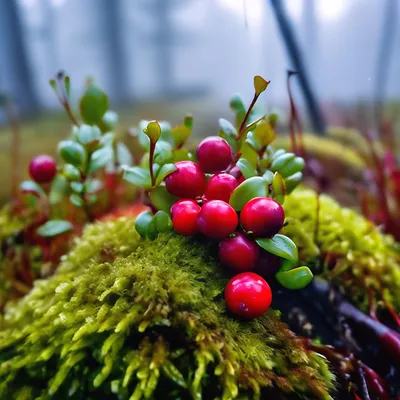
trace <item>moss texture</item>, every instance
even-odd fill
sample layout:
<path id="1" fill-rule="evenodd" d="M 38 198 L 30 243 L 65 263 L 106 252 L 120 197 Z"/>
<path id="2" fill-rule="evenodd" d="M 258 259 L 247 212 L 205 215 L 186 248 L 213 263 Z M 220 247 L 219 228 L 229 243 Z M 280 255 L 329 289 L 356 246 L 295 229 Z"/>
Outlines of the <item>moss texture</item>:
<path id="1" fill-rule="evenodd" d="M 400 313 L 400 251 L 399 246 L 391 236 L 381 234 L 378 228 L 355 211 L 342 207 L 329 196 L 321 195 L 319 203 L 319 213 L 317 219 L 317 197 L 314 191 L 307 189 L 297 189 L 292 195 L 288 197 L 284 205 L 288 224 L 284 231 L 298 244 L 301 257 L 330 281 L 337 283 L 347 292 L 348 297 L 366 313 L 369 309 L 371 298 L 375 304 L 379 301 L 384 301 L 392 306 L 396 311 Z"/>
<path id="2" fill-rule="evenodd" d="M 161 236 L 153 243 L 138 238 L 132 219 L 123 218 L 112 222 L 98 223 L 88 227 L 74 249 L 64 258 L 56 275 L 46 281 L 37 281 L 31 293 L 7 310 L 4 329 L 0 333 L 0 398 L 9 399 L 142 399 L 210 399 L 259 398 L 274 391 L 294 394 L 296 398 L 328 398 L 333 379 L 324 359 L 314 353 L 304 350 L 300 343 L 272 310 L 260 319 L 252 321 L 239 321 L 227 314 L 223 299 L 223 288 L 228 278 L 213 257 L 215 248 L 211 245 L 170 234 Z"/>

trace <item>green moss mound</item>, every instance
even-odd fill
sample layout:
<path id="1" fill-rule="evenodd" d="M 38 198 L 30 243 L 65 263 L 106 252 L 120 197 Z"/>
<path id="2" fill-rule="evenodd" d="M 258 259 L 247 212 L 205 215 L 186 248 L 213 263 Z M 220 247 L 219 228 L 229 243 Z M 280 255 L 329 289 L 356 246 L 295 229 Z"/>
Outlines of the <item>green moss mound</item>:
<path id="1" fill-rule="evenodd" d="M 314 191 L 307 189 L 297 189 L 292 195 L 288 197 L 284 205 L 288 224 L 285 231 L 297 244 L 301 256 L 315 271 L 319 272 L 330 281 L 339 284 L 346 292 L 349 298 L 365 312 L 369 309 L 371 298 L 376 303 L 381 300 L 392 306 L 396 311 L 400 313 L 400 251 L 399 246 L 391 236 L 382 234 L 378 228 L 354 210 L 342 207 L 329 196 L 323 195 L 319 196 L 319 211 L 317 219 L 317 197 Z M 331 259 L 335 259 L 334 268 Z"/>
<path id="2" fill-rule="evenodd" d="M 279 391 L 295 398 L 328 399 L 333 380 L 324 359 L 314 353 L 304 350 L 300 342 L 279 319 L 272 309 L 262 318 L 252 321 L 239 321 L 227 314 L 223 299 L 223 288 L 228 278 L 215 260 L 212 245 L 173 235 L 163 235 L 153 242 L 139 239 L 131 219 L 123 218 L 113 222 L 99 223 L 89 226 L 70 254 L 63 259 L 57 274 L 46 281 L 37 281 L 33 291 L 17 304 L 9 307 L 5 316 L 5 327 L 0 333 L 0 398 L 5 399 L 149 399 L 227 399 L 264 398 Z"/>

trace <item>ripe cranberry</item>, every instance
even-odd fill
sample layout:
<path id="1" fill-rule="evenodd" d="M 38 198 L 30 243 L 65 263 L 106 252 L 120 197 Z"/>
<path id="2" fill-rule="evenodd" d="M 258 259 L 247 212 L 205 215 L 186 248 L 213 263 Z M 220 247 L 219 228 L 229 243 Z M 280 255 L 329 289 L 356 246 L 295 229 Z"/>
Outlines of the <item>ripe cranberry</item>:
<path id="1" fill-rule="evenodd" d="M 217 239 L 221 239 L 229 235 L 235 231 L 238 224 L 238 217 L 236 212 L 230 205 L 223 201 L 219 200 L 212 200 L 205 203 L 201 209 L 198 216 L 198 228 L 206 237 Z"/>
<path id="2" fill-rule="evenodd" d="M 266 251 L 260 249 L 259 258 L 258 262 L 256 266 L 253 271 L 261 276 L 266 279 L 272 277 L 279 269 L 281 265 L 282 259 L 275 255 Z"/>
<path id="3" fill-rule="evenodd" d="M 233 176 L 237 179 L 238 183 L 238 185 L 244 181 L 245 179 L 242 173 L 238 167 L 236 166 L 235 166 L 231 169 L 230 174 Z"/>
<path id="4" fill-rule="evenodd" d="M 38 183 L 42 183 L 42 184 L 51 182 L 54 178 L 56 174 L 56 165 L 55 160 L 51 157 L 47 155 L 39 155 L 32 159 L 29 165 L 29 173 L 31 177 L 34 181 Z"/>
<path id="5" fill-rule="evenodd" d="M 179 197 L 190 198 L 194 198 L 203 194 L 206 186 L 206 179 L 205 175 L 196 163 L 189 161 L 182 161 L 175 163 L 177 169 L 165 178 L 166 187 L 169 193 Z"/>
<path id="6" fill-rule="evenodd" d="M 265 197 L 260 197 L 250 200 L 243 208 L 240 215 L 240 222 L 245 231 L 252 231 L 255 237 L 271 237 L 278 233 L 283 226 L 285 216 L 282 206 L 273 199 Z"/>
<path id="7" fill-rule="evenodd" d="M 175 231 L 179 234 L 186 236 L 191 236 L 198 232 L 197 223 L 198 214 L 200 210 L 200 206 L 193 200 L 189 199 L 184 199 L 176 202 L 171 208 L 172 223 Z"/>
<path id="8" fill-rule="evenodd" d="M 267 282 L 260 276 L 251 272 L 244 272 L 232 278 L 228 283 L 225 289 L 225 299 L 228 309 L 236 315 L 247 318 L 256 318 L 264 314 L 270 306 L 272 299 L 272 295 L 271 290 Z"/>
<path id="9" fill-rule="evenodd" d="M 225 173 L 218 173 L 220 174 L 213 175 L 208 181 L 207 187 L 205 193 L 205 197 L 209 200 L 222 200 L 228 203 L 233 190 L 237 187 L 238 183 L 236 179 L 232 175 Z"/>
<path id="10" fill-rule="evenodd" d="M 220 261 L 223 265 L 232 269 L 237 272 L 251 271 L 257 264 L 259 256 L 259 246 L 242 232 L 235 232 L 235 236 L 231 238 L 226 238 L 221 241 L 219 247 L 219 257 Z"/>
<path id="11" fill-rule="evenodd" d="M 226 169 L 230 164 L 232 160 L 232 153 L 231 148 L 226 140 L 220 137 L 216 136 L 211 136 L 204 139 L 199 145 L 196 153 L 198 162 L 200 167 L 204 172 L 209 173 L 213 173 L 221 171 Z"/>

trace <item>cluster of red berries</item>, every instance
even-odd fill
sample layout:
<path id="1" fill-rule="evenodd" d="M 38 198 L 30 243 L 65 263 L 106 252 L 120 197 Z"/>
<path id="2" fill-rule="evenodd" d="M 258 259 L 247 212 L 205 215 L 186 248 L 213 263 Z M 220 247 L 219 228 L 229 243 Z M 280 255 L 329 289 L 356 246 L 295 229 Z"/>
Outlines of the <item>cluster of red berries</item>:
<path id="1" fill-rule="evenodd" d="M 261 257 L 263 252 L 252 238 L 270 238 L 281 230 L 285 218 L 282 206 L 273 199 L 265 197 L 254 198 L 246 203 L 239 215 L 229 203 L 232 192 L 245 179 L 237 167 L 228 172 L 220 172 L 228 169 L 232 162 L 231 146 L 221 137 L 211 136 L 202 141 L 197 150 L 197 163 L 190 161 L 182 161 L 175 164 L 176 170 L 166 177 L 165 181 L 168 192 L 180 198 L 171 208 L 171 215 L 173 227 L 178 234 L 189 236 L 200 233 L 209 238 L 219 240 L 219 258 L 222 265 L 239 274 L 231 279 L 225 288 L 225 297 L 228 308 L 237 315 L 248 318 L 255 318 L 265 313 L 271 304 L 272 296 L 268 283 L 259 275 L 252 272 L 265 257 Z M 207 181 L 205 173 L 214 174 Z"/>

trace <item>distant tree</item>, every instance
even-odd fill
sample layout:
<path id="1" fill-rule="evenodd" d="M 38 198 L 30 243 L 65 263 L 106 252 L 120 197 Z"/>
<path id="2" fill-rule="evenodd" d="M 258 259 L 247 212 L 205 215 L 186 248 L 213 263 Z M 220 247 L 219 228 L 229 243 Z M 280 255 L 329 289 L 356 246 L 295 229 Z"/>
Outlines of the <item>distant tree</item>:
<path id="1" fill-rule="evenodd" d="M 24 115 L 32 114 L 38 109 L 38 103 L 32 80 L 31 72 L 25 47 L 19 11 L 17 2 L 13 0 L 0 0 L 0 7 L 0 78 L 1 76 L 0 86 L 4 92 L 15 99 L 19 108 Z"/>
<path id="2" fill-rule="evenodd" d="M 99 0 L 96 5 L 101 13 L 101 28 L 103 33 L 102 38 L 104 44 L 110 71 L 110 77 L 111 83 L 109 93 L 115 102 L 123 102 L 129 99 L 127 64 L 125 56 L 124 43 L 124 38 L 122 26 L 122 20 L 123 14 L 121 8 L 121 0 Z"/>

